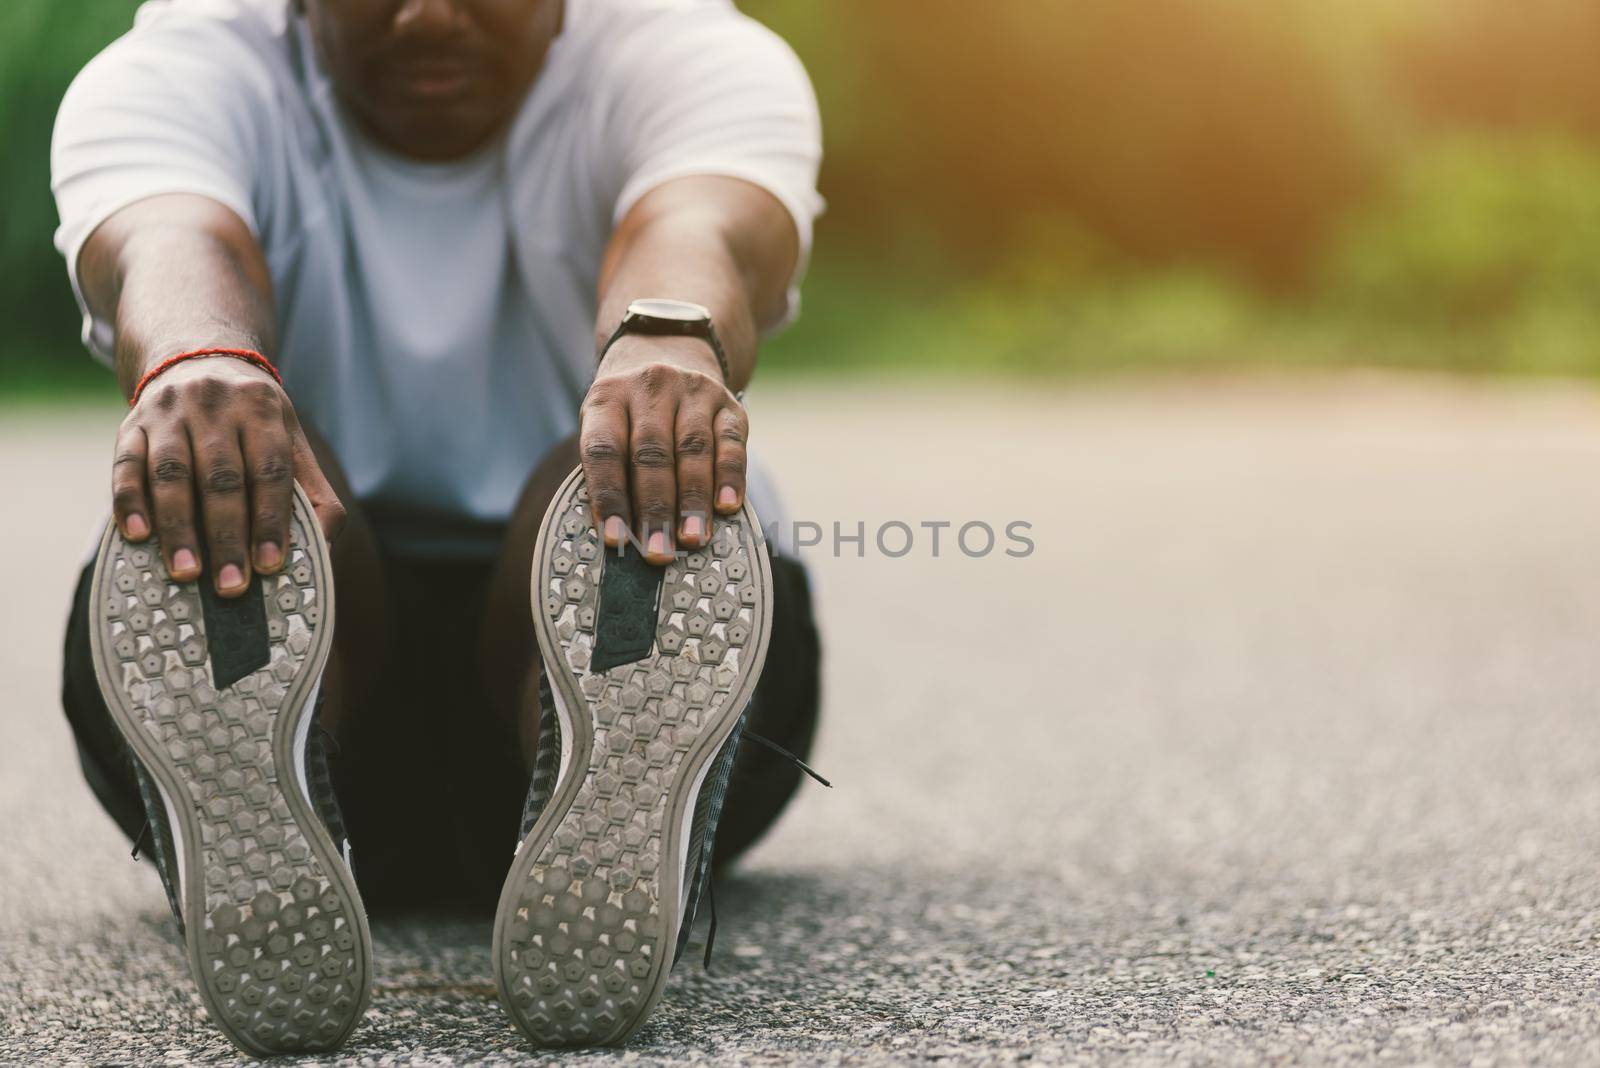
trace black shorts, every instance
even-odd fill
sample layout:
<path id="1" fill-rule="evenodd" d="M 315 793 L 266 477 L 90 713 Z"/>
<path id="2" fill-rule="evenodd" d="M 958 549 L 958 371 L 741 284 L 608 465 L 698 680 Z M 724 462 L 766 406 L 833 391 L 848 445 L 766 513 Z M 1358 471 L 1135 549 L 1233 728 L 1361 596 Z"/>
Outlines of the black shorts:
<path id="1" fill-rule="evenodd" d="M 493 718 L 478 675 L 478 636 L 491 568 L 488 562 L 390 558 L 384 560 L 393 625 L 378 708 L 363 710 L 332 759 L 335 783 L 349 832 L 355 873 L 368 911 L 431 909 L 493 910 L 517 844 L 520 816 L 529 781 L 517 744 Z M 820 652 L 805 569 L 796 561 L 773 556 L 774 624 L 766 665 L 753 699 L 749 727 L 803 757 L 810 749 L 818 720 Z M 127 748 L 105 705 L 95 677 L 88 625 L 92 564 L 80 575 L 65 638 L 63 706 L 73 730 L 85 778 L 100 802 L 131 840 L 139 836 L 145 817 Z M 744 745 L 736 764 L 716 843 L 717 864 L 732 860 L 772 825 L 799 785 L 800 771 L 762 746 Z"/>

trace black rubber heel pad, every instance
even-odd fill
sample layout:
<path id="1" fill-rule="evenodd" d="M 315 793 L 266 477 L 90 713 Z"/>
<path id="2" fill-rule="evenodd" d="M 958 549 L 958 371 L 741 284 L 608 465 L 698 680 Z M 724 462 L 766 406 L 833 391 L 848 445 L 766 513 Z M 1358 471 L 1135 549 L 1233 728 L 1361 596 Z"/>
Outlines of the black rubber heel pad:
<path id="1" fill-rule="evenodd" d="M 599 593 L 596 624 L 596 638 L 589 669 L 594 674 L 641 659 L 649 654 L 654 644 L 657 626 L 659 597 L 666 566 L 648 564 L 641 553 L 625 547 L 620 556 L 607 552 Z"/>
<path id="2" fill-rule="evenodd" d="M 205 631 L 215 690 L 223 690 L 270 663 L 270 651 L 262 579 L 252 579 L 246 592 L 237 598 L 224 598 L 217 594 L 207 576 L 199 581 Z"/>

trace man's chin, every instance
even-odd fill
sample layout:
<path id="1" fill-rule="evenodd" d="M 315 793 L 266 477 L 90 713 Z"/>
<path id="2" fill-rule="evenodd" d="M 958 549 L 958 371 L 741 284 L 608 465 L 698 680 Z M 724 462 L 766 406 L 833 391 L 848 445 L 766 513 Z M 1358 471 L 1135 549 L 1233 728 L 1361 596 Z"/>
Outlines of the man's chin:
<path id="1" fill-rule="evenodd" d="M 491 139 L 501 125 L 500 116 L 488 116 L 476 100 L 416 100 L 400 102 L 385 108 L 384 114 L 373 132 L 386 147 L 400 155 L 424 160 L 439 161 L 463 157 L 470 154 Z"/>

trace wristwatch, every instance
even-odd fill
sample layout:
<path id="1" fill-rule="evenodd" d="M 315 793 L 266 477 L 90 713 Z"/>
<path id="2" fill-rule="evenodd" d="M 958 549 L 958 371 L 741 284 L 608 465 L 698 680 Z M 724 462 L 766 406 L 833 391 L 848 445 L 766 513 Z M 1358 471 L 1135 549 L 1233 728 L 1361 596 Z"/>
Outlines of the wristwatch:
<path id="1" fill-rule="evenodd" d="M 731 374 L 727 357 L 714 328 L 709 310 L 703 306 L 692 302 L 661 298 L 642 298 L 631 302 L 618 326 L 606 342 L 600 353 L 601 360 L 617 340 L 627 334 L 650 336 L 677 336 L 698 338 L 708 344 L 716 357 L 725 385 L 731 386 Z"/>

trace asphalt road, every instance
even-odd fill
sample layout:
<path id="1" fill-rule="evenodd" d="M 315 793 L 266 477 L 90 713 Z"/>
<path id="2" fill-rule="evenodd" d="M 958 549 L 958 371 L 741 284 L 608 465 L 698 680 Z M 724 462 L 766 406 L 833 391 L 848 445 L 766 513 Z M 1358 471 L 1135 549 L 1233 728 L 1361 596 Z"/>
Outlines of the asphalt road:
<path id="1" fill-rule="evenodd" d="M 777 1063 L 1579 1064 L 1600 1064 L 1600 393 L 1588 389 L 1342 377 L 1288 382 L 1018 390 L 789 387 L 754 398 L 754 425 L 801 521 L 868 525 L 865 558 L 813 551 L 828 653 L 828 718 L 816 762 L 838 789 L 810 789 L 737 878 L 722 886 L 716 975 L 681 965 L 653 1022 L 628 1050 L 585 1056 L 584 1063 Z M 81 784 L 55 699 L 59 634 L 70 583 L 101 502 L 114 411 L 0 412 L 0 558 L 6 563 L 0 649 L 0 1063 L 182 1063 L 232 1055 L 202 1019 L 152 867 L 137 863 Z M 493 997 L 485 920 L 379 924 L 374 1006 L 344 1055 L 354 1063 L 422 1063 L 525 1057 Z M 921 522 L 1031 522 L 1032 555 L 967 558 L 946 539 L 935 558 Z M 871 542 L 878 525 L 898 519 L 919 536 L 908 555 L 888 559 Z"/>

